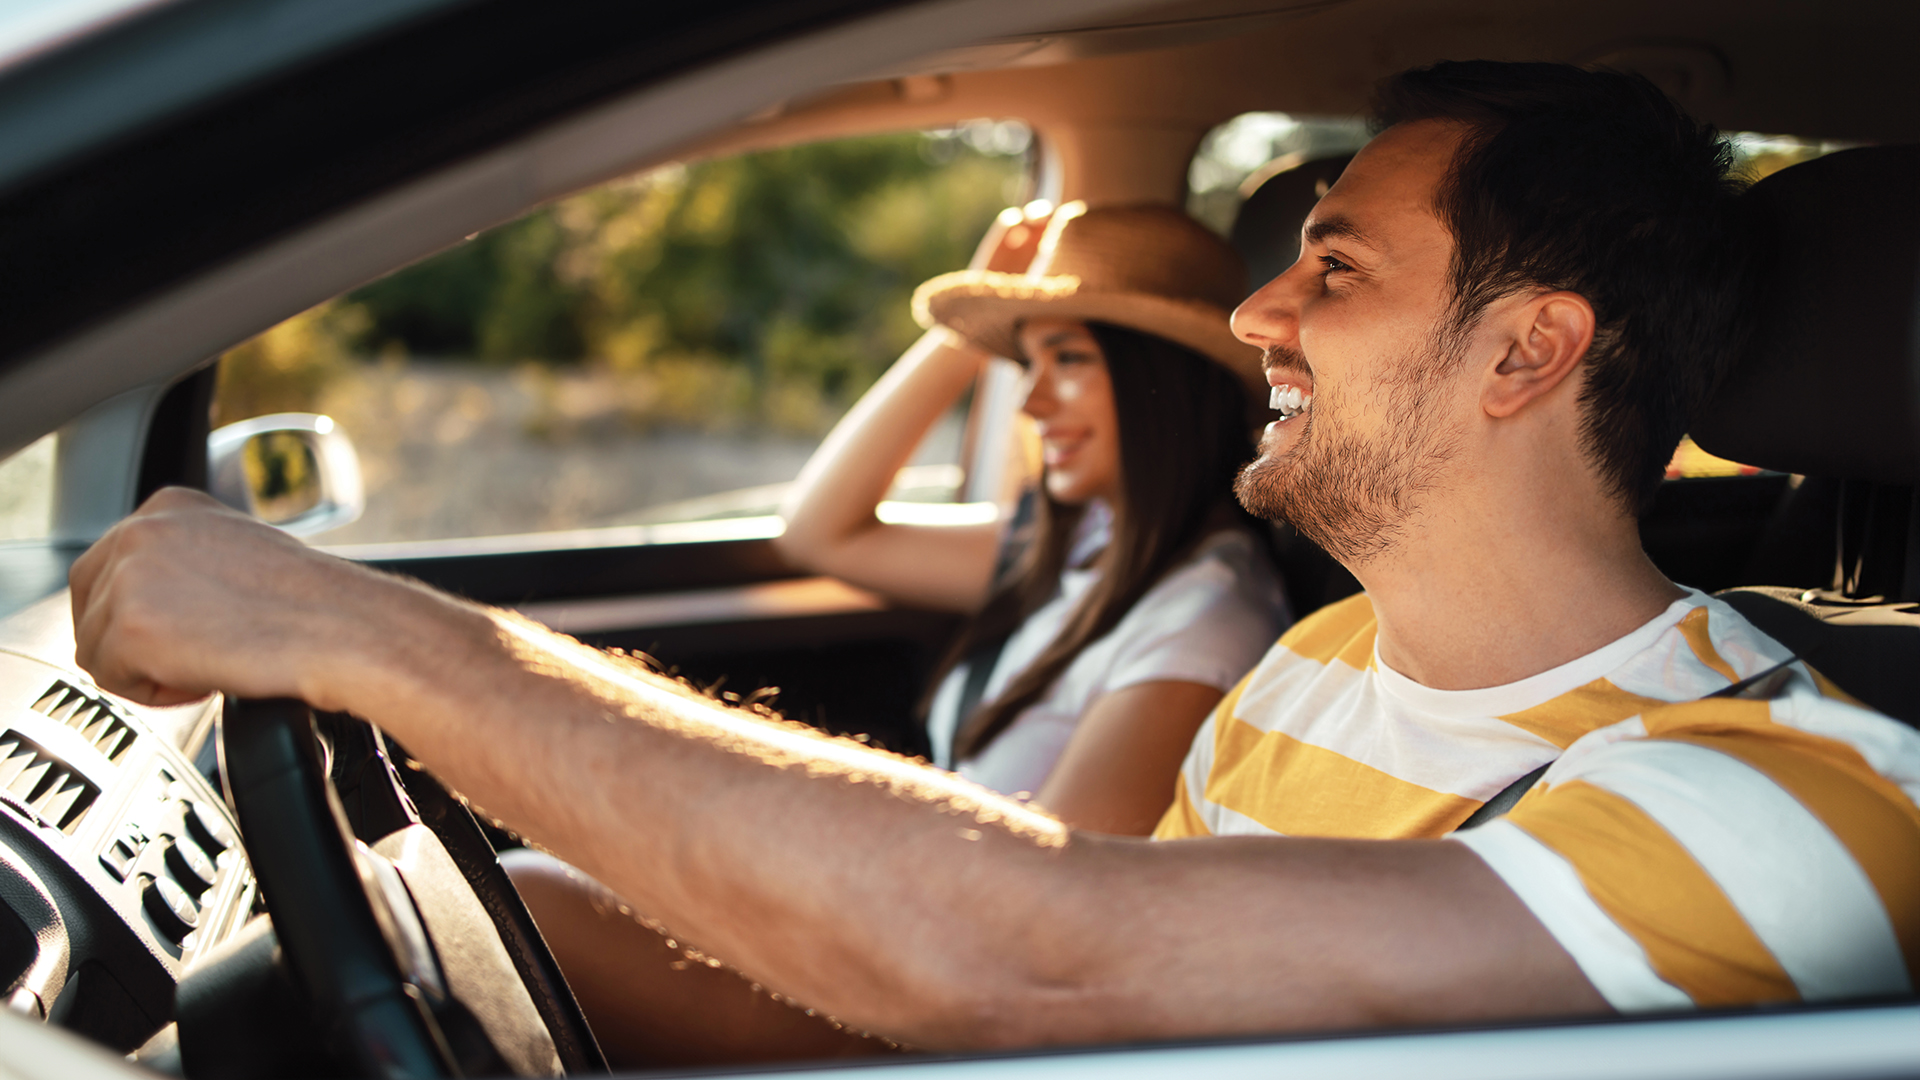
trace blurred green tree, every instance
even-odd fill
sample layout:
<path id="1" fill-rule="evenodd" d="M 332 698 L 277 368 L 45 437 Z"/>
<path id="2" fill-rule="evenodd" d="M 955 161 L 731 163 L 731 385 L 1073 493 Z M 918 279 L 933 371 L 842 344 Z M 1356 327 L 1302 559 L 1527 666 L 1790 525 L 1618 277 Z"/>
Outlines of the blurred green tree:
<path id="1" fill-rule="evenodd" d="M 821 430 L 918 334 L 907 309 L 912 288 L 926 277 L 962 266 L 996 211 L 1024 197 L 1026 133 L 1008 125 L 981 122 L 946 131 L 848 139 L 662 168 L 557 202 L 353 292 L 338 306 L 356 313 L 343 347 L 361 355 L 467 358 L 493 363 L 596 364 L 660 381 L 651 420 L 712 425 L 716 421 L 759 421 L 790 430 Z M 748 392 L 714 393 L 704 388 L 743 385 Z"/>

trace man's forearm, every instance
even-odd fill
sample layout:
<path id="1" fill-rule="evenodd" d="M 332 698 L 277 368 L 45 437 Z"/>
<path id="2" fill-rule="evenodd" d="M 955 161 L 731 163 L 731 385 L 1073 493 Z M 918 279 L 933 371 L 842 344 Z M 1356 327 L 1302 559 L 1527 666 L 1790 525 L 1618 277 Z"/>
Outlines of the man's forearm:
<path id="1" fill-rule="evenodd" d="M 1054 820 L 950 776 L 856 744 L 721 704 L 540 628 L 319 553 L 190 491 L 163 490 L 76 561 L 72 577 L 78 659 L 104 689 L 155 705 L 189 700 L 213 690 L 246 697 L 299 695 L 317 707 L 353 711 L 382 726 L 483 809 L 612 886 L 677 935 L 787 995 L 899 1040 L 936 1048 L 1236 1033 L 1318 1025 L 1578 1011 L 1605 1007 L 1568 956 L 1475 855 L 1454 843 L 1262 839 L 1165 843 L 1069 834 Z"/>
<path id="2" fill-rule="evenodd" d="M 1156 1037 L 1467 1017 L 1485 1012 L 1481 993 L 1507 994 L 1509 1013 L 1586 1011 L 1599 1005 L 1555 945 L 1488 918 L 1518 904 L 1468 851 L 1452 843 L 1242 840 L 1173 844 L 1071 835 L 1056 821 L 958 779 L 869 748 L 715 703 L 641 669 L 504 615 L 449 604 L 455 621 L 481 616 L 493 632 L 463 637 L 479 649 L 440 685 L 423 681 L 403 699 L 361 705 L 478 804 L 610 885 L 673 933 L 768 985 L 855 1025 L 921 1046 L 953 1048 Z M 1460 987 L 1461 971 L 1485 968 L 1486 985 Z M 1517 987 L 1549 987 L 1516 993 L 1490 980 L 1504 970 Z"/>
<path id="3" fill-rule="evenodd" d="M 597 652 L 506 615 L 443 599 L 436 605 L 405 604 L 392 637 L 402 642 L 354 680 L 339 673 L 341 703 L 385 728 L 486 812 L 606 882 L 678 936 L 790 995 L 860 1025 L 910 1040 L 948 1046 L 976 1039 L 959 1029 L 989 1022 L 980 1011 L 1016 1001 L 1023 977 L 1053 984 L 1092 976 L 1079 957 L 1058 957 L 1029 972 L 1009 958 L 1046 956 L 1020 944 L 1026 934 L 1055 938 L 1066 886 L 1065 829 L 1053 819 L 949 776 L 867 747 L 706 699 L 622 659 Z"/>
<path id="4" fill-rule="evenodd" d="M 1061 928 L 1080 915 L 1061 872 L 1066 832 L 1053 820 L 952 777 L 871 749 L 720 704 L 543 629 L 311 549 L 188 490 L 164 489 L 77 560 L 71 575 L 78 661 L 106 689 L 150 704 L 183 703 L 215 690 L 242 697 L 300 696 L 318 708 L 352 711 L 382 726 L 481 808 L 630 896 L 640 911 L 788 995 L 904 1040 L 939 1046 L 978 1043 L 963 1031 L 997 1007 L 1019 1007 L 1021 984 L 1099 979 L 1084 966 L 1111 953 L 1057 948 Z"/>

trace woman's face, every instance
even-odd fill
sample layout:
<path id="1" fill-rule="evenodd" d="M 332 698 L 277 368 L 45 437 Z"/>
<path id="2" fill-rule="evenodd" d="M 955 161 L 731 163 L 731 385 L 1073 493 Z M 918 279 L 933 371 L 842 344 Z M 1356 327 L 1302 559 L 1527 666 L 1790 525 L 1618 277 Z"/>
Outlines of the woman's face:
<path id="1" fill-rule="evenodd" d="M 1043 448 L 1044 480 L 1048 493 L 1059 502 L 1078 506 L 1098 497 L 1117 507 L 1121 478 L 1119 428 L 1105 355 L 1083 322 L 1057 317 L 1027 319 L 1017 335 L 1024 358 L 1026 389 L 1022 410 L 1036 421 Z"/>

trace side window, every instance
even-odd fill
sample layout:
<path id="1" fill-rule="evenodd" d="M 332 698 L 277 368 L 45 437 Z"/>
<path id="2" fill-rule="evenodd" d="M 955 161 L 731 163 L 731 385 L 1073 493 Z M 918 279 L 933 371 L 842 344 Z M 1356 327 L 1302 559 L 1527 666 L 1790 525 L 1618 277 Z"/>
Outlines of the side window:
<path id="1" fill-rule="evenodd" d="M 54 491 L 54 470 L 57 435 L 47 435 L 0 462 L 0 542 L 44 539 L 52 533 Z"/>
<path id="2" fill-rule="evenodd" d="M 1228 234 L 1243 202 L 1270 176 L 1313 160 L 1352 153 L 1370 138 L 1365 122 L 1356 117 L 1314 117 L 1275 112 L 1254 112 L 1239 115 L 1207 133 L 1189 166 L 1187 210 L 1223 236 Z"/>
<path id="3" fill-rule="evenodd" d="M 278 411 L 325 413 L 353 440 L 361 460 L 367 507 L 359 520 L 314 537 L 324 544 L 384 543 L 771 514 L 789 482 L 834 422 L 920 332 L 909 312 L 910 291 L 923 279 L 963 265 L 996 211 L 1027 197 L 1031 136 L 1019 123 L 982 121 L 942 130 L 843 140 L 659 168 L 559 201 L 294 318 L 224 356 L 214 406 L 215 427 Z M 962 416 L 956 414 L 932 433 L 893 497 L 947 501 L 958 487 Z"/>

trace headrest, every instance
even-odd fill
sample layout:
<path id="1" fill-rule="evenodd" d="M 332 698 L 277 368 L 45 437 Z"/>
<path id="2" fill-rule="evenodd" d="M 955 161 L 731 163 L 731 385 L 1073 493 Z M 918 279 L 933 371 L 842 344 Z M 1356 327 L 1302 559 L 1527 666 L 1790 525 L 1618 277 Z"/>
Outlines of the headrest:
<path id="1" fill-rule="evenodd" d="M 1353 155 L 1349 154 L 1296 163 L 1281 158 L 1264 177 L 1257 172 L 1247 185 L 1253 189 L 1243 203 L 1227 238 L 1247 265 L 1249 295 L 1292 265 L 1298 258 L 1301 227 L 1307 214 L 1338 178 Z"/>
<path id="2" fill-rule="evenodd" d="M 1920 145 L 1847 150 L 1782 170 L 1753 186 L 1743 197 L 1758 243 L 1754 335 L 1723 386 L 1691 428 L 1701 447 L 1723 458 L 1778 471 L 1892 483 L 1920 483 Z"/>

